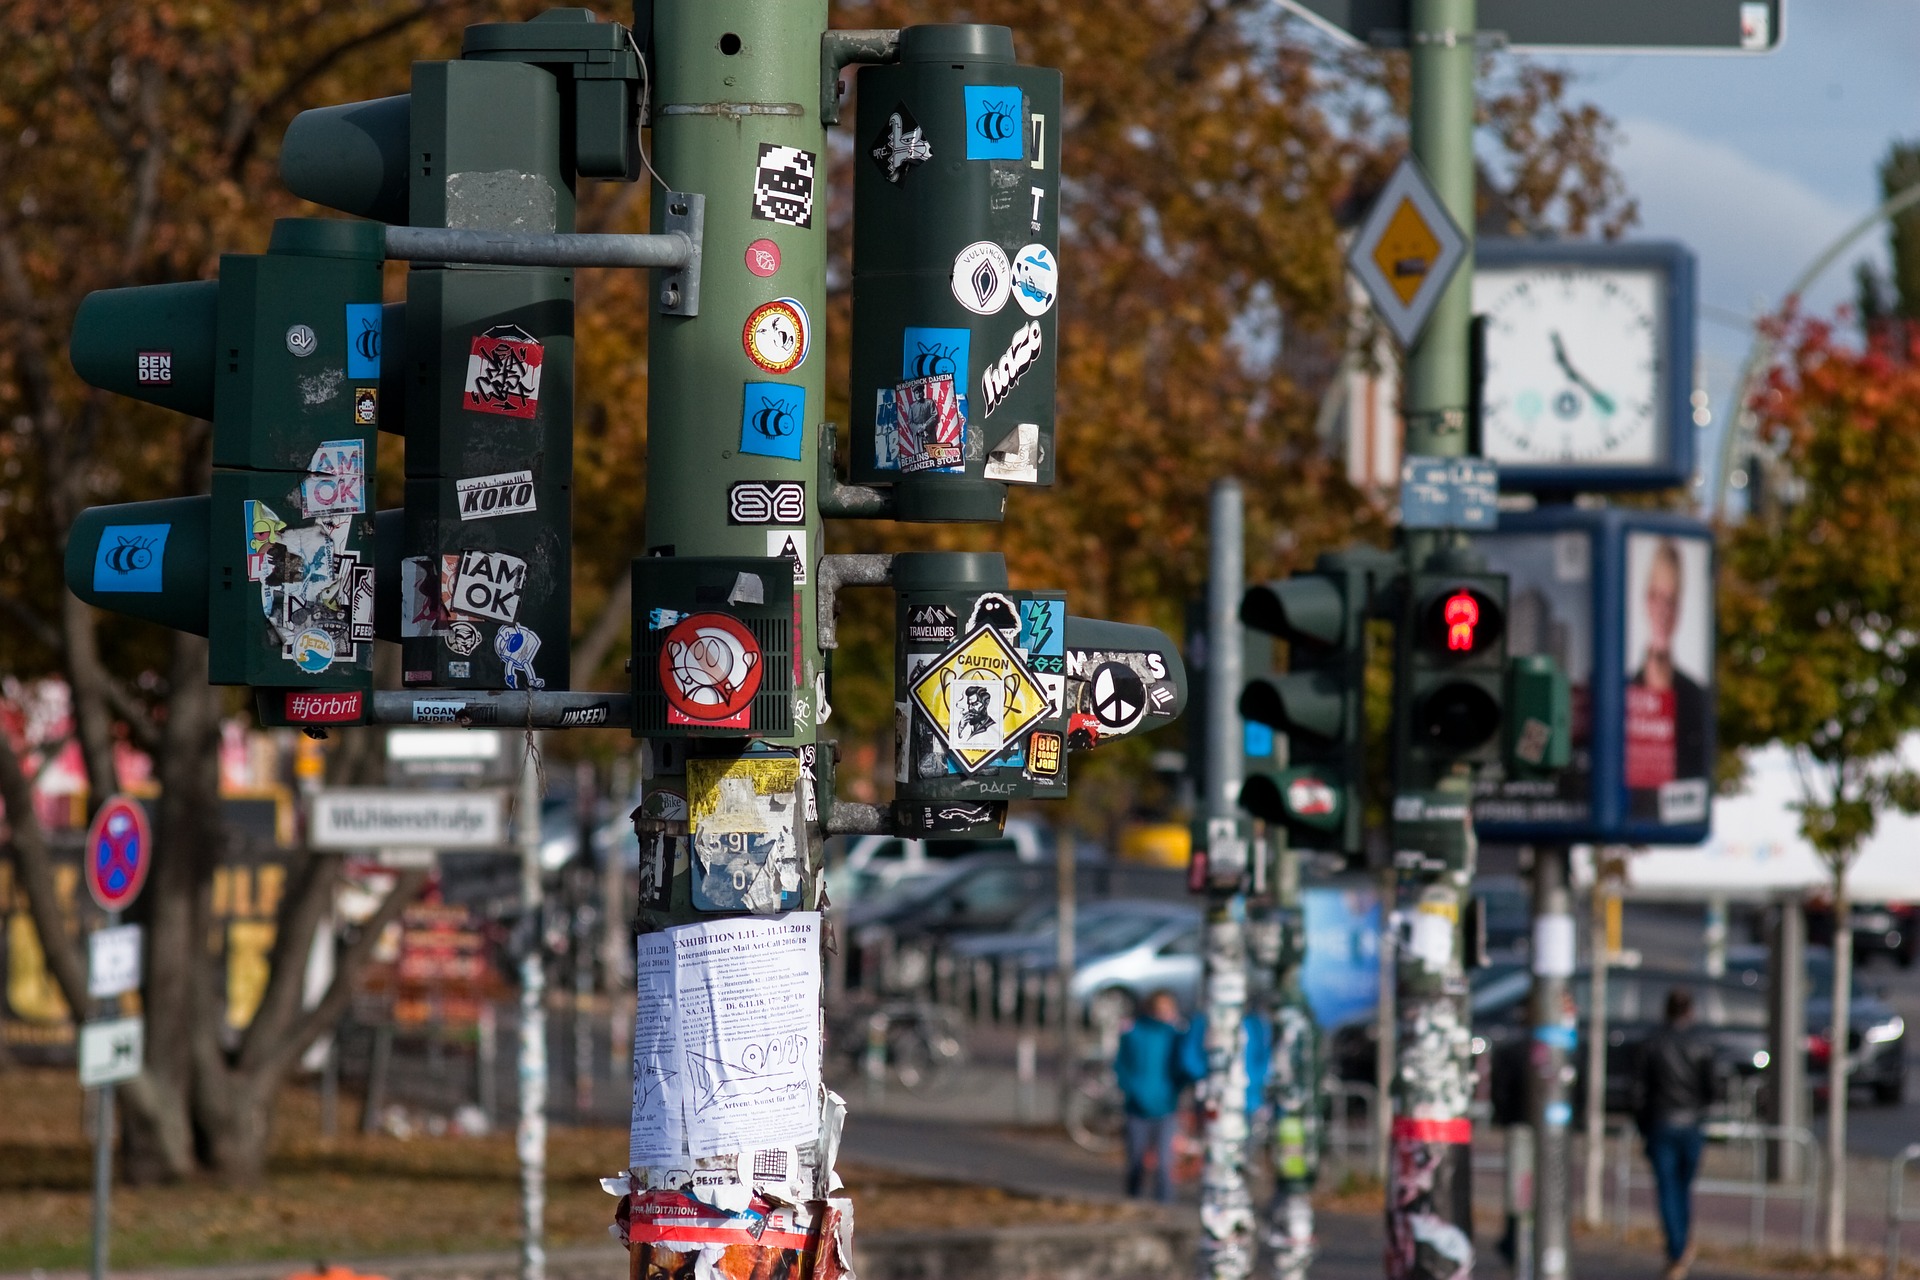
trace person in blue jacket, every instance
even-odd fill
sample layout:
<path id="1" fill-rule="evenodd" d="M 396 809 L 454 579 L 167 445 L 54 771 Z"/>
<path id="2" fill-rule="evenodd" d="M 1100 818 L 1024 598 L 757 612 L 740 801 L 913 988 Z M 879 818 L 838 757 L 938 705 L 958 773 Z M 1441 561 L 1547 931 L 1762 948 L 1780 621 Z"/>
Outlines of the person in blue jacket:
<path id="1" fill-rule="evenodd" d="M 1272 1056 L 1272 1028 L 1266 1019 L 1249 1010 L 1244 1017 L 1245 1064 L 1247 1073 L 1246 1116 L 1251 1132 L 1258 1132 Z M 1208 1068 L 1205 1043 L 1207 1026 L 1207 1015 L 1203 1012 L 1196 1015 L 1181 1038 L 1178 1063 L 1183 1082 L 1203 1084 L 1207 1078 Z"/>
<path id="2" fill-rule="evenodd" d="M 1130 1028 L 1119 1039 L 1114 1068 L 1125 1107 L 1126 1191 L 1129 1196 L 1140 1196 L 1146 1179 L 1148 1154 L 1153 1153 L 1156 1163 L 1153 1174 L 1155 1198 L 1165 1203 L 1173 1200 L 1173 1143 L 1183 1082 L 1178 1061 L 1180 1036 L 1178 1000 L 1169 991 L 1161 990 L 1150 995 Z"/>

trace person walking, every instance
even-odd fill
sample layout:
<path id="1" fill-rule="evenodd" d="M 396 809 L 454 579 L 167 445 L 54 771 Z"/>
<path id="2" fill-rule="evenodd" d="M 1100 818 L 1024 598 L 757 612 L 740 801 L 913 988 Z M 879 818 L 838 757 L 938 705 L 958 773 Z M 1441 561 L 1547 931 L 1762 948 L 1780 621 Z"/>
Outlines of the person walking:
<path id="1" fill-rule="evenodd" d="M 1692 1185 L 1704 1145 L 1703 1125 L 1706 1111 L 1716 1099 L 1721 1077 L 1712 1047 L 1693 1032 L 1693 996 L 1685 988 L 1674 988 L 1667 995 L 1664 1026 L 1642 1043 L 1632 1080 L 1634 1114 L 1655 1179 L 1657 1203 L 1665 1237 L 1668 1263 L 1664 1280 L 1685 1280 L 1696 1254 L 1691 1235 Z"/>
<path id="2" fill-rule="evenodd" d="M 1179 1101 L 1183 1086 L 1178 1066 L 1180 1036 L 1178 1000 L 1167 990 L 1151 993 L 1131 1027 L 1120 1038 L 1115 1059 L 1115 1073 L 1125 1106 L 1126 1192 L 1129 1197 L 1141 1196 L 1146 1179 L 1148 1156 L 1154 1157 L 1153 1183 L 1155 1200 L 1173 1201 L 1173 1147 Z"/>

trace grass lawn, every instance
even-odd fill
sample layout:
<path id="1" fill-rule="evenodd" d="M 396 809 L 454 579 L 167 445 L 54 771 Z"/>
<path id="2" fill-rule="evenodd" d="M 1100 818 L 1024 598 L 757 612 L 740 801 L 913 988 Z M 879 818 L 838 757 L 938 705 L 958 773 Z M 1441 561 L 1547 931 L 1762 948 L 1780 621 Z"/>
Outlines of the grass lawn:
<path id="1" fill-rule="evenodd" d="M 298 1263 L 420 1253 L 464 1253 L 517 1247 L 519 1186 L 511 1132 L 485 1138 L 360 1136 L 356 1101 L 342 1098 L 339 1138 L 321 1141 L 318 1096 L 296 1088 L 283 1095 L 269 1173 L 257 1187 L 228 1187 L 205 1181 L 158 1187 L 116 1187 L 112 1198 L 112 1258 L 116 1267 L 186 1265 L 282 1258 Z M 81 1129 L 82 1097 L 71 1069 L 20 1069 L 0 1078 L 0 1271 L 85 1268 L 89 1257 L 91 1150 Z M 1043 1199 L 844 1166 L 862 1233 L 967 1225 L 1102 1220 L 1130 1213 L 1125 1206 Z M 547 1225 L 550 1248 L 605 1240 L 616 1202 L 598 1188 L 597 1179 L 625 1168 L 626 1130 L 556 1128 L 549 1133 Z"/>

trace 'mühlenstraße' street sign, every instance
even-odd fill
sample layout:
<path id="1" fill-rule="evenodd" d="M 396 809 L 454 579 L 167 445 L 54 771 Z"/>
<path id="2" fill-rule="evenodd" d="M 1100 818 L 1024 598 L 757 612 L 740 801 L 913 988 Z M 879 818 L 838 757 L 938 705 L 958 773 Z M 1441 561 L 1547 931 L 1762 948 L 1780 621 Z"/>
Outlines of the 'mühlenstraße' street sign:
<path id="1" fill-rule="evenodd" d="M 320 849 L 356 850 L 397 846 L 443 849 L 497 849 L 507 845 L 503 792 L 496 790 L 442 791 L 342 788 L 319 791 L 311 808 L 310 843 Z"/>

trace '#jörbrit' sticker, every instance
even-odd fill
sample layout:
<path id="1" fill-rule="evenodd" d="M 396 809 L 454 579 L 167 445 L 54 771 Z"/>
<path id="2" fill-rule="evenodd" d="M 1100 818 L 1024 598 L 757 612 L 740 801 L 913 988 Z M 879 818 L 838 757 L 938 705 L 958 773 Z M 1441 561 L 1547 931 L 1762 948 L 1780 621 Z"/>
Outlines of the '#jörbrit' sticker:
<path id="1" fill-rule="evenodd" d="M 537 511 L 537 497 L 531 471 L 521 471 L 460 479 L 455 481 L 460 518 L 464 521 Z"/>
<path id="2" fill-rule="evenodd" d="M 472 339 L 462 405 L 469 410 L 526 419 L 536 417 L 543 360 L 543 345 L 518 325 L 507 324 L 493 327 Z"/>

